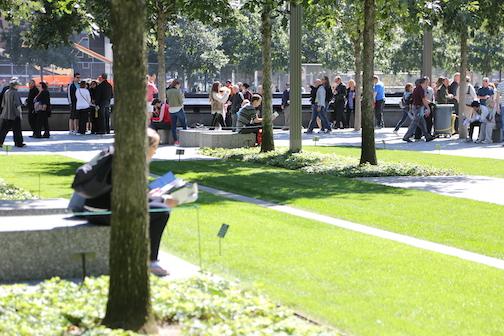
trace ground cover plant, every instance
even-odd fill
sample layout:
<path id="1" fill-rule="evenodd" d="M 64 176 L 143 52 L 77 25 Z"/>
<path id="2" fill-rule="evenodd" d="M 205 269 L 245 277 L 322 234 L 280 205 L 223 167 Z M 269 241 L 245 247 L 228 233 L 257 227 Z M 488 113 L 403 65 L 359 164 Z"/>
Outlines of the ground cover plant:
<path id="1" fill-rule="evenodd" d="M 322 336 L 339 335 L 336 331 L 314 325 L 296 317 L 291 310 L 278 306 L 262 294 L 250 288 L 245 289 L 241 284 L 206 275 L 202 275 L 188 280 L 165 281 L 152 277 L 152 305 L 156 319 L 160 325 L 175 325 L 181 328 L 181 335 L 212 335 L 219 336 L 227 334 L 248 336 L 253 335 L 318 335 Z M 55 278 L 41 283 L 35 286 L 17 285 L 0 285 L 0 335 L 109 335 L 124 336 L 138 334 L 121 330 L 111 330 L 99 325 L 105 313 L 108 287 L 108 277 L 103 276 L 98 278 L 88 278 L 81 284 Z"/>
<path id="2" fill-rule="evenodd" d="M 501 333 L 504 320 L 504 301 L 500 299 L 504 293 L 504 271 L 410 247 L 394 242 L 353 232 L 245 203 L 228 200 L 202 192 L 198 203 L 201 207 L 199 211 L 203 268 L 219 274 L 227 274 L 255 284 L 273 298 L 320 321 L 327 322 L 353 335 L 495 335 Z M 163 241 L 163 248 L 198 265 L 198 227 L 196 210 L 192 208 L 179 208 L 174 211 Z M 222 222 L 231 225 L 222 245 L 222 257 L 219 253 L 217 233 Z"/>
<path id="3" fill-rule="evenodd" d="M 504 214 L 504 207 L 494 204 L 446 196 L 418 190 L 395 188 L 332 175 L 308 174 L 298 170 L 291 170 L 232 160 L 227 161 L 157 162 L 151 163 L 151 171 L 161 174 L 167 171 L 173 171 L 185 179 L 196 181 L 204 185 L 231 192 L 296 207 L 346 220 L 453 246 L 495 257 L 504 258 L 504 227 L 500 224 Z"/>
<path id="4" fill-rule="evenodd" d="M 13 185 L 9 184 L 7 184 L 4 180 L 0 179 L 0 200 L 22 200 L 33 199 L 36 197 L 35 196 Z"/>
<path id="5" fill-rule="evenodd" d="M 447 175 L 455 175 L 453 171 L 447 169 L 435 168 L 425 165 L 412 164 L 408 162 L 394 163 L 381 162 L 379 165 L 359 165 L 359 159 L 352 156 L 342 156 L 334 154 L 323 154 L 315 152 L 289 153 L 287 149 L 281 149 L 265 153 L 260 153 L 258 148 L 220 149 L 202 148 L 199 153 L 226 160 L 239 160 L 245 162 L 257 163 L 294 170 L 300 170 L 306 173 L 313 174 L 325 174 L 344 177 L 368 177 L 391 176 L 424 176 Z"/>
<path id="6" fill-rule="evenodd" d="M 415 151 L 377 149 L 377 157 L 380 162 L 395 163 L 407 162 L 430 167 L 451 170 L 459 174 L 484 176 L 504 178 L 504 160 L 484 158 L 477 158 L 437 154 L 436 152 L 426 153 Z M 303 152 L 313 152 L 325 154 L 335 154 L 339 156 L 343 156 L 356 158 L 360 158 L 360 148 L 356 147 L 317 146 L 316 146 L 303 146 Z"/>

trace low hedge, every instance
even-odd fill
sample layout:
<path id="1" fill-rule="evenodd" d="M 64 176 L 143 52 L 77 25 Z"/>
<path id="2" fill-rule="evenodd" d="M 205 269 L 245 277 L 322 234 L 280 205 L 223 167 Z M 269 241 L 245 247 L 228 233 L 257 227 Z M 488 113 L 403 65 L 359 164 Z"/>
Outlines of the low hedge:
<path id="1" fill-rule="evenodd" d="M 237 160 L 247 162 L 265 164 L 271 166 L 285 168 L 291 170 L 300 170 L 310 174 L 327 174 L 344 177 L 372 177 L 395 176 L 439 176 L 456 175 L 456 173 L 447 169 L 442 169 L 410 163 L 393 163 L 381 162 L 377 165 L 372 165 L 368 164 L 360 165 L 358 159 L 346 156 L 342 156 L 334 154 L 324 154 L 311 152 L 291 153 L 287 150 L 283 149 L 260 154 L 259 148 L 220 149 L 203 148 L 199 150 L 201 154 L 226 160 Z"/>
<path id="2" fill-rule="evenodd" d="M 335 331 L 308 323 L 294 316 L 293 312 L 288 309 L 275 305 L 264 296 L 252 289 L 244 289 L 239 284 L 205 275 L 186 280 L 168 281 L 152 277 L 152 304 L 155 317 L 160 325 L 178 325 L 184 335 L 338 335 Z M 108 277 L 103 276 L 98 278 L 88 278 L 81 284 L 55 278 L 34 286 L 22 285 L 0 285 L 0 335 L 84 335 L 88 336 L 107 335 L 121 336 L 138 334 L 130 331 L 112 330 L 100 325 L 105 312 L 108 287 Z"/>
<path id="3" fill-rule="evenodd" d="M 18 200 L 35 199 L 36 197 L 30 193 L 10 184 L 7 184 L 4 180 L 0 179 L 0 199 L 3 200 Z"/>

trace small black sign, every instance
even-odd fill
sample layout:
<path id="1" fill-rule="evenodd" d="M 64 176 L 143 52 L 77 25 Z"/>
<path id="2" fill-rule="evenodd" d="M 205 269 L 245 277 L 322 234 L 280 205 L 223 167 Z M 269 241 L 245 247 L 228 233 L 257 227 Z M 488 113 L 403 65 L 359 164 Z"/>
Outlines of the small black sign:
<path id="1" fill-rule="evenodd" d="M 176 155 L 184 155 L 185 151 L 184 149 L 176 149 Z"/>
<path id="2" fill-rule="evenodd" d="M 221 226 L 217 235 L 220 238 L 224 238 L 226 235 L 229 228 L 229 225 L 227 224 L 222 224 L 222 226 Z"/>

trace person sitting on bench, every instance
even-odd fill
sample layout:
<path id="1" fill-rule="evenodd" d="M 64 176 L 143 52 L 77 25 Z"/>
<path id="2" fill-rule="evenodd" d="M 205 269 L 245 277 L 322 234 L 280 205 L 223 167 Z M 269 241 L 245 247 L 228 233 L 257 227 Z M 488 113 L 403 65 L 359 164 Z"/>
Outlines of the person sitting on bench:
<path id="1" fill-rule="evenodd" d="M 259 94 L 254 94 L 251 99 L 250 104 L 244 106 L 240 109 L 238 113 L 237 128 L 241 134 L 257 133 L 261 127 L 262 122 L 262 118 L 258 117 L 258 109 L 262 102 L 262 98 Z"/>
<path id="2" fill-rule="evenodd" d="M 150 120 L 150 125 L 149 127 L 155 130 L 163 129 L 167 129 L 167 130 L 171 129 L 171 117 L 169 111 L 169 105 L 166 103 L 162 103 L 161 99 L 155 98 L 152 102 L 153 109 L 152 116 Z"/>

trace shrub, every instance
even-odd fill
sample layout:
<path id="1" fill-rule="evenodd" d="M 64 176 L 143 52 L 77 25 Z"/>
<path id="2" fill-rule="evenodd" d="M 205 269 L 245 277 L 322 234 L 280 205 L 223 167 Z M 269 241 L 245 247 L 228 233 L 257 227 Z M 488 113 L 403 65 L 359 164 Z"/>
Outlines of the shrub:
<path id="1" fill-rule="evenodd" d="M 35 199 L 36 197 L 30 193 L 23 190 L 15 186 L 6 183 L 4 180 L 0 179 L 0 199 L 5 200 L 18 200 Z"/>
<path id="2" fill-rule="evenodd" d="M 291 153 L 286 150 L 277 150 L 265 153 L 260 153 L 258 148 L 222 149 L 216 149 L 202 148 L 199 152 L 204 155 L 215 157 L 225 160 L 237 160 L 246 162 L 257 163 L 294 170 L 300 170 L 309 174 L 327 174 L 345 177 L 371 177 L 394 176 L 436 176 L 455 175 L 454 171 L 415 164 L 407 163 L 390 163 L 382 162 L 377 165 L 360 165 L 357 159 L 350 157 L 333 154 L 324 154 L 311 152 Z"/>
<path id="3" fill-rule="evenodd" d="M 335 331 L 313 325 L 295 317 L 292 311 L 276 305 L 261 294 L 251 289 L 244 289 L 240 284 L 205 275 L 186 280 L 168 281 L 152 277 L 152 302 L 154 314 L 159 324 L 176 324 L 180 326 L 184 335 L 335 335 Z M 122 330 L 111 330 L 99 324 L 105 313 L 109 277 L 89 278 L 82 284 L 55 278 L 34 286 L 20 285 L 8 285 L 0 286 L 0 335 L 112 335 L 116 336 L 137 335 L 136 333 Z"/>

